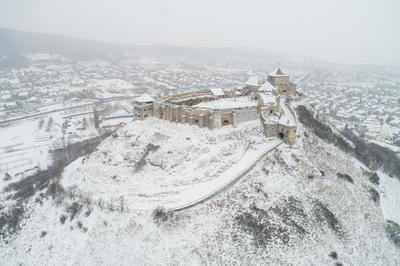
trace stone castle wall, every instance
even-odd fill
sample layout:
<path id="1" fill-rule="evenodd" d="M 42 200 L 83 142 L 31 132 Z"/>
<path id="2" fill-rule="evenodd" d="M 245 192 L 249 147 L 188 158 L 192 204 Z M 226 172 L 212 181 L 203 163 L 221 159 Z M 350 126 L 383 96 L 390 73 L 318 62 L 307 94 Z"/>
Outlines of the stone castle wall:
<path id="1" fill-rule="evenodd" d="M 263 124 L 264 132 L 265 136 L 268 137 L 277 137 L 279 132 L 279 127 L 277 123 L 268 123 L 270 124 L 265 123 Z"/>
<path id="2" fill-rule="evenodd" d="M 186 123 L 192 125 L 197 125 L 200 127 L 206 127 L 211 129 L 229 125 L 235 126 L 246 121 L 255 120 L 259 118 L 259 115 L 256 107 L 238 108 L 222 110 L 203 108 L 198 108 L 187 106 L 182 106 L 166 102 L 159 103 L 155 102 L 153 105 L 153 116 L 157 118 L 179 123 Z"/>
<path id="3" fill-rule="evenodd" d="M 291 144 L 289 145 L 295 144 L 296 136 L 296 126 L 290 126 L 284 125 L 277 123 L 272 122 L 270 123 L 263 123 L 263 127 L 265 136 L 268 137 L 277 137 L 282 139 L 286 144 Z"/>
<path id="4" fill-rule="evenodd" d="M 153 104 L 151 103 L 147 103 L 149 104 L 135 104 L 134 111 L 134 115 L 136 119 L 143 120 L 149 117 L 153 116 Z"/>
<path id="5" fill-rule="evenodd" d="M 238 124 L 249 121 L 259 119 L 259 113 L 256 107 L 253 107 L 249 108 L 244 108 L 236 109 L 237 117 L 237 122 Z"/>

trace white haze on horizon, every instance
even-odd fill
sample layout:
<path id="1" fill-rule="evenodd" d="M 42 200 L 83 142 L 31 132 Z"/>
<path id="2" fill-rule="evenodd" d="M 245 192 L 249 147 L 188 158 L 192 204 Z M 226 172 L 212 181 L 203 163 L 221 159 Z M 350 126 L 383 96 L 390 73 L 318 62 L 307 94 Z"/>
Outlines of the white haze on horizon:
<path id="1" fill-rule="evenodd" d="M 309 56 L 333 62 L 350 63 L 400 65 L 400 0 L 343 0 L 329 1 L 307 0 L 302 1 L 290 0 L 283 1 L 241 0 L 152 0 L 146 1 L 108 0 L 0 0 L 0 27 L 89 39 L 125 44 L 142 44 L 199 46 L 252 47 L 272 51 Z"/>

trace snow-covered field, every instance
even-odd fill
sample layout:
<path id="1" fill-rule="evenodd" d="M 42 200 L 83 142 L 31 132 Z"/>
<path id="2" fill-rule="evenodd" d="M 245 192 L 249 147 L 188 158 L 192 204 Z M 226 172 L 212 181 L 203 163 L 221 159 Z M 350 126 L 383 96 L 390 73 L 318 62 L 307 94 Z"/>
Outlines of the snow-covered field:
<path id="1" fill-rule="evenodd" d="M 22 170 L 29 169 L 37 166 L 43 169 L 46 168 L 49 163 L 48 158 L 48 151 L 50 140 L 51 138 L 56 137 L 51 130 L 46 131 L 47 126 L 44 121 L 42 128 L 38 127 L 40 119 L 33 119 L 31 120 L 18 122 L 6 127 L 0 127 L 0 173 L 1 177 L 7 172 L 14 174 Z"/>
<path id="2" fill-rule="evenodd" d="M 71 114 L 76 114 L 75 111 L 66 110 L 66 111 L 55 112 L 48 115 L 17 121 L 0 127 L 0 189 L 6 182 L 3 180 L 6 173 L 14 176 L 19 175 L 18 179 L 38 171 L 47 169 L 52 163 L 51 156 L 48 154 L 50 149 L 78 142 L 82 140 L 92 138 L 98 135 L 97 129 L 94 126 L 93 115 L 91 114 L 73 116 L 69 117 Z M 13 180 L 7 180 L 8 182 L 17 181 L 13 177 Z M 64 123 L 69 124 L 63 129 Z"/>

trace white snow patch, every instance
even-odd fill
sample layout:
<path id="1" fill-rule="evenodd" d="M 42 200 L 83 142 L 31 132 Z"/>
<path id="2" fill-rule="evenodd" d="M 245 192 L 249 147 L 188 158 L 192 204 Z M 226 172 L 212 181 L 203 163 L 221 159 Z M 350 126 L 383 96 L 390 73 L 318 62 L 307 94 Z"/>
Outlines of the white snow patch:
<path id="1" fill-rule="evenodd" d="M 248 97 L 238 97 L 236 98 L 228 98 L 207 102 L 202 102 L 196 105 L 196 107 L 204 108 L 217 109 L 231 109 L 236 108 L 253 107 L 257 106 L 257 101 L 253 101 Z"/>
<path id="2" fill-rule="evenodd" d="M 388 176 L 388 175 L 380 171 L 379 170 L 378 174 L 380 178 L 380 182 L 379 186 L 381 190 L 380 196 L 380 203 L 382 210 L 385 219 L 393 221 L 400 225 L 400 182 L 398 178 Z"/>

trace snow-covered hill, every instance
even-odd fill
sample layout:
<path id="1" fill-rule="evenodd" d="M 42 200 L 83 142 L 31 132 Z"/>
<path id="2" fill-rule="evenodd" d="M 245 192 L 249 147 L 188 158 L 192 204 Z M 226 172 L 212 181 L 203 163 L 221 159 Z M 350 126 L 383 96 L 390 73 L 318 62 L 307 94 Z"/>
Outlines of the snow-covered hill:
<path id="1" fill-rule="evenodd" d="M 140 205 L 162 205 L 184 192 L 220 177 L 248 153 L 256 152 L 258 147 L 270 141 L 263 136 L 260 125 L 255 122 L 246 123 L 236 129 L 228 127 L 213 131 L 154 119 L 130 123 L 108 138 L 90 156 L 78 159 L 65 170 L 59 186 L 55 182 L 44 194 L 37 193 L 28 204 L 28 214 L 19 233 L 0 244 L 0 265 L 125 265 L 289 265 L 400 265 L 400 250 L 385 233 L 386 223 L 379 205 L 378 185 L 370 181 L 371 172 L 347 154 L 317 137 L 311 130 L 299 126 L 297 144 L 291 147 L 283 144 L 269 153 L 236 183 L 202 204 L 186 210 L 174 212 L 154 212 L 128 210 Z"/>
<path id="2" fill-rule="evenodd" d="M 100 200 L 116 202 L 123 198 L 128 209 L 152 210 L 159 205 L 174 205 L 186 202 L 202 190 L 206 192 L 214 187 L 216 179 L 223 179 L 226 171 L 237 164 L 246 164 L 246 158 L 264 151 L 265 148 L 272 147 L 281 142 L 274 139 L 265 139 L 259 121 L 251 121 L 237 128 L 227 127 L 221 130 L 211 131 L 207 129 L 152 118 L 144 121 L 134 121 L 118 131 L 102 143 L 93 154 L 75 162 L 67 168 L 61 183 L 65 188 L 76 187 L 79 192 L 92 197 L 96 201 Z"/>

